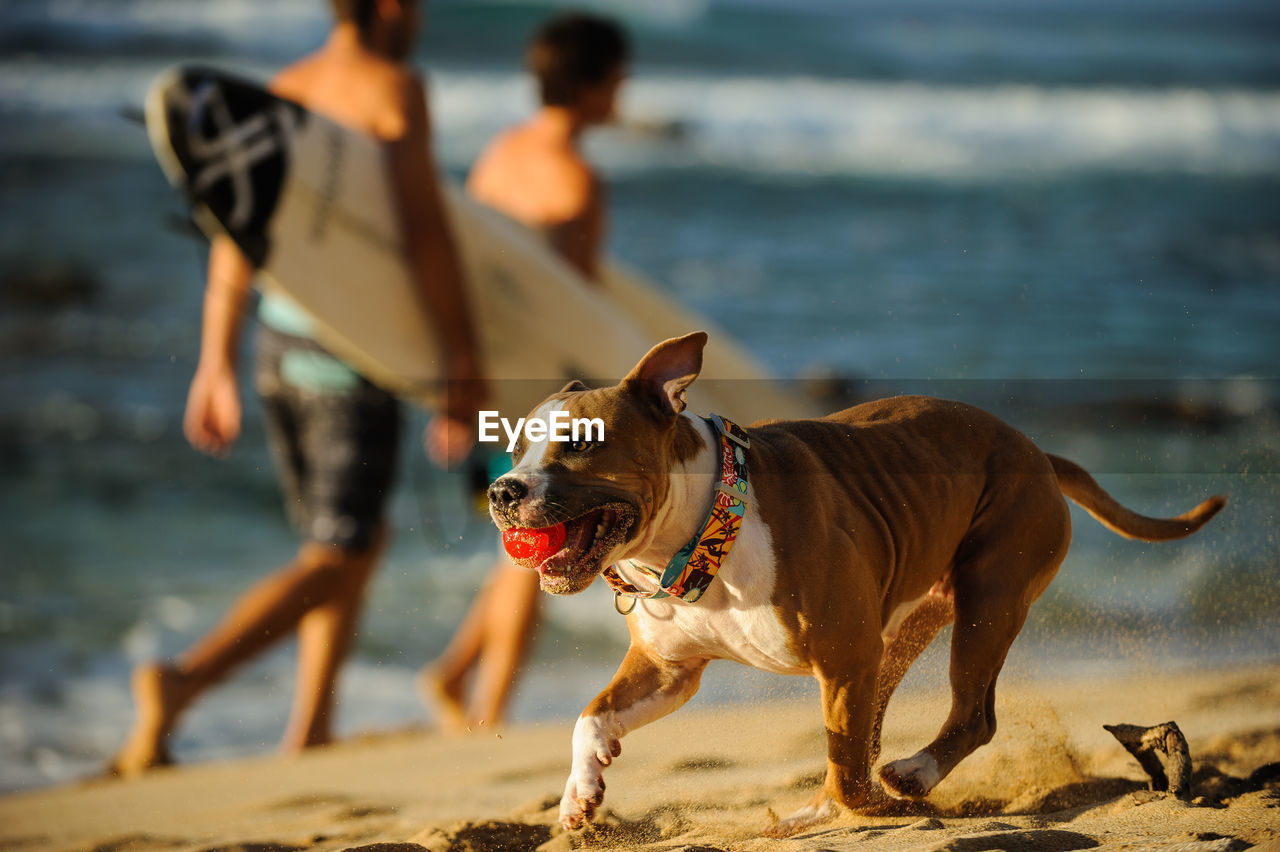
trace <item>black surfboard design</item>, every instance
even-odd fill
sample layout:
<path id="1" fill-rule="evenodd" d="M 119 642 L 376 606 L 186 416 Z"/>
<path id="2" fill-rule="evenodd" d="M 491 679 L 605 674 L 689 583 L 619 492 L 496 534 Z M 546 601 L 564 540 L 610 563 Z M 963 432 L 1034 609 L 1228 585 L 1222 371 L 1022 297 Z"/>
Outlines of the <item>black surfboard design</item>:
<path id="1" fill-rule="evenodd" d="M 260 86 L 211 69 L 187 67 L 180 72 L 183 85 L 170 87 L 164 106 L 164 119 L 172 151 L 187 176 L 182 188 L 193 205 L 212 214 L 255 266 L 265 265 L 269 252 L 268 225 L 276 208 L 289 169 L 290 137 L 306 122 L 309 113 L 299 105 L 271 95 Z"/>

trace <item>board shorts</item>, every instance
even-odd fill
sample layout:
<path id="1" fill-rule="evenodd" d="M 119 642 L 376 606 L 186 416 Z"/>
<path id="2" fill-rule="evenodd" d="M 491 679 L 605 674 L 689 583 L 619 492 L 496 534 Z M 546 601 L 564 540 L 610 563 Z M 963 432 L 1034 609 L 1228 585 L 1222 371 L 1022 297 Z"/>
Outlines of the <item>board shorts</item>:
<path id="1" fill-rule="evenodd" d="M 284 494 L 287 514 L 305 541 L 336 546 L 352 553 L 367 550 L 381 528 L 397 465 L 402 423 L 401 405 L 396 398 L 359 375 L 312 340 L 287 334 L 259 323 L 254 374 L 255 384 L 263 406 L 270 448 Z"/>

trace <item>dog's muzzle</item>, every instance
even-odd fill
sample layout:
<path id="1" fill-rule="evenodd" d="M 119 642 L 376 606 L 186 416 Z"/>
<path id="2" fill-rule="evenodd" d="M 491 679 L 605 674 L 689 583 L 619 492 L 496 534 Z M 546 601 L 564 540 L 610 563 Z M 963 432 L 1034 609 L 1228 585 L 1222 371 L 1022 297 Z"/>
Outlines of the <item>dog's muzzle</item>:
<path id="1" fill-rule="evenodd" d="M 487 494 L 491 506 L 502 515 L 509 517 L 514 517 L 518 511 L 520 504 L 528 495 L 530 490 L 527 484 L 516 477 L 508 475 L 500 478 L 490 485 Z"/>

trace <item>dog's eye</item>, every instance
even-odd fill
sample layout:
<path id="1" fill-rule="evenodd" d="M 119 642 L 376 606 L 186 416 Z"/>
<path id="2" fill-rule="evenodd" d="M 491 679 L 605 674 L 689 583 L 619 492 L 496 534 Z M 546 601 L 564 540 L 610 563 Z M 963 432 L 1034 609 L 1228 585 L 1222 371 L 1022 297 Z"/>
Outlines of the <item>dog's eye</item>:
<path id="1" fill-rule="evenodd" d="M 583 440 L 575 440 L 568 443 L 568 448 L 573 452 L 577 453 L 584 452 L 591 446 L 590 442 Z"/>

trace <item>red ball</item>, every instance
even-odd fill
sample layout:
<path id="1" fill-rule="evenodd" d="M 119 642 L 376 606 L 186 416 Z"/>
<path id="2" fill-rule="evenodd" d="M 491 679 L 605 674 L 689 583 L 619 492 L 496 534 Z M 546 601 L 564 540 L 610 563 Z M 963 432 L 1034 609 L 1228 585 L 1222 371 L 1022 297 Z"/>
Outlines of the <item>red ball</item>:
<path id="1" fill-rule="evenodd" d="M 541 562 L 559 550 L 567 537 L 565 527 L 562 523 L 553 526 L 540 528 L 511 528 L 503 531 L 502 539 L 505 550 L 514 559 L 520 561 L 534 560 Z"/>

